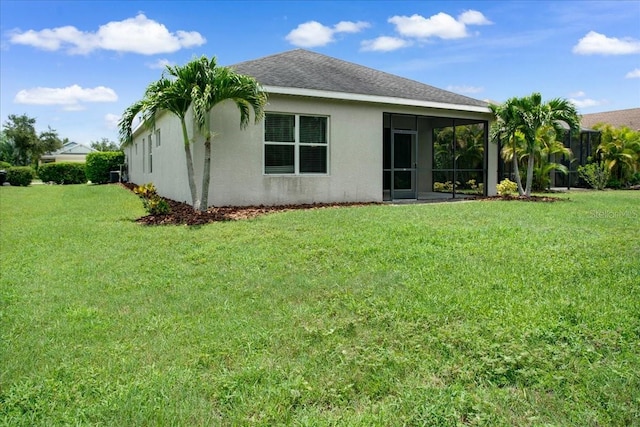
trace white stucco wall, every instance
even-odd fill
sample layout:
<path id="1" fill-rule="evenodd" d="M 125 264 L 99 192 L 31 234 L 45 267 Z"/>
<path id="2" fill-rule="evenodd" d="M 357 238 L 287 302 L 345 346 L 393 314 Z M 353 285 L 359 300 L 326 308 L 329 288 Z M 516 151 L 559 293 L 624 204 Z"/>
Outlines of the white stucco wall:
<path id="1" fill-rule="evenodd" d="M 212 123 L 216 134 L 212 144 L 212 159 L 209 204 L 219 206 L 271 205 L 332 202 L 366 202 L 382 200 L 382 168 L 383 112 L 478 119 L 488 119 L 486 114 L 468 112 L 464 113 L 431 109 L 279 95 L 271 94 L 265 111 L 329 116 L 329 152 L 328 175 L 264 175 L 264 138 L 263 123 L 251 124 L 244 130 L 239 129 L 239 113 L 233 103 L 228 102 L 218 106 L 212 111 Z M 187 181 L 186 165 L 180 124 L 176 116 L 166 113 L 156 120 L 156 127 L 161 131 L 161 146 L 157 148 L 153 141 L 153 172 L 148 171 L 148 138 L 151 130 L 141 128 L 135 133 L 134 144 L 126 149 L 130 181 L 141 184 L 153 181 L 161 195 L 176 200 L 191 203 Z M 204 145 L 198 135 L 192 146 L 198 196 L 201 192 Z M 489 144 L 489 189 L 496 187 L 491 180 L 497 177 L 497 149 L 494 144 Z M 188 116 L 187 120 L 190 137 L 197 135 Z"/>

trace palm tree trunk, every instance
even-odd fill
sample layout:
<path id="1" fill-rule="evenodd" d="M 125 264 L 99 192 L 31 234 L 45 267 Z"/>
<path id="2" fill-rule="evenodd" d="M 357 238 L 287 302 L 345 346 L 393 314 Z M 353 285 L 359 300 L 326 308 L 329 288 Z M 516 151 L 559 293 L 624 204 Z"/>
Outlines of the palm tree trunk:
<path id="1" fill-rule="evenodd" d="M 205 148 L 204 153 L 204 163 L 202 183 L 202 196 L 201 198 L 202 202 L 200 208 L 201 211 L 206 211 L 208 207 L 208 197 L 210 181 L 211 155 L 211 141 L 210 137 L 205 140 L 204 145 Z"/>
<path id="2" fill-rule="evenodd" d="M 521 179 L 520 177 L 518 163 L 517 156 L 515 152 L 515 148 L 514 146 L 514 151 L 512 159 L 513 164 L 513 168 L 516 181 L 518 189 L 519 195 L 524 195 L 524 191 L 522 185 Z"/>
<path id="3" fill-rule="evenodd" d="M 525 195 L 526 197 L 530 197 L 532 188 L 533 181 L 534 163 L 535 159 L 534 158 L 534 154 L 530 152 L 529 156 L 527 170 L 527 175 L 526 186 Z"/>
<path id="4" fill-rule="evenodd" d="M 181 122 L 183 137 L 185 155 L 187 166 L 188 181 L 191 197 L 192 207 L 196 210 L 199 208 L 200 202 L 197 198 L 197 194 L 194 174 L 194 170 L 187 129 L 185 120 L 182 117 Z"/>

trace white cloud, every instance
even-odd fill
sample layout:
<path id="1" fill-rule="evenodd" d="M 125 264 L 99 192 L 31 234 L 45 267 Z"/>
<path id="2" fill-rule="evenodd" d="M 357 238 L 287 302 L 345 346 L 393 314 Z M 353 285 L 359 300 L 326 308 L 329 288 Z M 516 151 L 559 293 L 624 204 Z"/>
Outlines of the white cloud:
<path id="1" fill-rule="evenodd" d="M 64 49 L 71 54 L 87 54 L 98 49 L 110 50 L 120 52 L 129 52 L 147 55 L 175 52 L 183 48 L 203 45 L 207 40 L 199 33 L 179 30 L 174 33 L 169 31 L 164 25 L 148 18 L 141 13 L 134 18 L 129 18 L 122 21 L 113 21 L 99 27 L 96 32 L 83 32 L 72 26 L 67 26 L 37 31 L 29 30 L 25 32 L 13 31 L 10 35 L 10 43 L 27 45 L 46 50 L 53 51 Z"/>
<path id="2" fill-rule="evenodd" d="M 640 78 L 640 67 L 629 72 L 625 75 L 625 78 Z"/>
<path id="3" fill-rule="evenodd" d="M 578 91 L 568 95 L 570 96 L 569 101 L 573 103 L 578 109 L 585 108 L 593 107 L 595 106 L 604 105 L 609 102 L 605 100 L 596 100 L 589 98 L 587 98 L 587 94 L 583 91 Z"/>
<path id="4" fill-rule="evenodd" d="M 121 117 L 122 116 L 110 113 L 104 116 L 104 120 L 106 127 L 110 130 L 114 130 L 118 129 L 118 124 Z"/>
<path id="5" fill-rule="evenodd" d="M 338 33 L 342 32 L 351 33 L 355 33 L 359 32 L 364 29 L 370 27 L 369 23 L 362 21 L 355 22 L 347 21 L 342 21 L 334 26 L 334 31 Z"/>
<path id="6" fill-rule="evenodd" d="M 640 53 L 640 41 L 629 38 L 621 39 L 613 37 L 608 37 L 595 31 L 591 31 L 582 38 L 579 41 L 572 49 L 573 53 L 584 55 L 600 54 L 603 55 L 616 55 L 635 54 Z"/>
<path id="7" fill-rule="evenodd" d="M 386 36 L 382 36 L 372 40 L 365 40 L 361 42 L 361 51 L 379 51 L 386 52 L 395 50 L 409 46 L 412 43 L 402 38 L 390 37 Z"/>
<path id="8" fill-rule="evenodd" d="M 480 93 L 484 91 L 484 87 L 477 87 L 464 85 L 460 86 L 451 85 L 447 87 L 447 90 L 450 91 L 462 94 L 475 94 Z"/>
<path id="9" fill-rule="evenodd" d="M 489 25 L 494 24 L 484 16 L 481 12 L 473 10 L 467 10 L 458 16 L 458 21 L 464 24 L 469 25 Z"/>
<path id="10" fill-rule="evenodd" d="M 93 88 L 83 88 L 78 85 L 74 85 L 63 88 L 54 88 L 38 87 L 19 91 L 13 101 L 19 104 L 44 105 L 61 105 L 66 111 L 76 111 L 84 109 L 82 103 L 95 102 L 113 102 L 117 101 L 118 97 L 114 90 L 108 87 L 100 86 Z"/>
<path id="11" fill-rule="evenodd" d="M 571 98 L 568 100 L 573 103 L 577 108 L 586 108 L 601 105 L 603 104 L 603 102 L 588 98 L 581 99 L 577 99 Z"/>
<path id="12" fill-rule="evenodd" d="M 334 41 L 334 35 L 338 33 L 354 33 L 359 32 L 365 28 L 369 27 L 369 23 L 360 21 L 356 22 L 346 21 L 341 21 L 333 27 L 326 26 L 316 21 L 310 21 L 299 25 L 284 38 L 292 44 L 301 47 L 311 47 L 324 46 Z"/>
<path id="13" fill-rule="evenodd" d="M 443 39 L 456 39 L 468 37 L 467 25 L 487 25 L 491 23 L 483 14 L 477 11 L 470 10 L 461 14 L 457 20 L 448 14 L 441 12 L 428 18 L 415 14 L 411 16 L 394 16 L 388 19 L 388 22 L 394 24 L 398 33 L 403 36 L 407 37 L 423 39 L 433 37 L 437 37 Z"/>
<path id="14" fill-rule="evenodd" d="M 167 67 L 165 66 L 170 66 L 175 65 L 175 64 L 167 59 L 162 58 L 150 63 L 145 64 L 150 68 L 153 69 L 159 69 L 163 70 Z"/>

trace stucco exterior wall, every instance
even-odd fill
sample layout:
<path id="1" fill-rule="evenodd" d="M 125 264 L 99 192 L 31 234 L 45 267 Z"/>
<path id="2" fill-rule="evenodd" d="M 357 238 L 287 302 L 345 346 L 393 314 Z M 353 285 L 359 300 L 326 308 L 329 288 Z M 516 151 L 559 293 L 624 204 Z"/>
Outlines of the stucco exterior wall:
<path id="1" fill-rule="evenodd" d="M 361 202 L 382 201 L 382 168 L 383 112 L 478 119 L 487 119 L 487 114 L 375 104 L 270 94 L 266 112 L 329 116 L 329 152 L 328 173 L 324 175 L 272 175 L 264 173 L 264 123 L 251 123 L 245 131 L 239 129 L 239 112 L 231 101 L 215 107 L 212 113 L 212 124 L 216 134 L 212 143 L 212 159 L 209 204 L 219 206 L 271 205 L 336 202 Z M 154 134 L 152 149 L 153 170 L 149 171 L 148 138 L 153 132 L 147 129 L 138 129 L 134 136 L 134 143 L 125 150 L 128 164 L 129 180 L 138 184 L 153 182 L 162 196 L 191 203 L 187 179 L 185 157 L 179 120 L 168 112 L 156 119 L 156 127 L 161 132 L 161 147 L 156 147 Z M 201 191 L 204 147 L 202 137 L 197 136 L 192 144 L 198 199 Z M 496 187 L 492 180 L 497 178 L 497 149 L 494 144 L 489 144 L 489 189 Z M 191 124 L 191 118 L 187 117 L 190 138 L 198 134 Z M 421 145 L 429 145 L 430 136 L 419 136 Z"/>

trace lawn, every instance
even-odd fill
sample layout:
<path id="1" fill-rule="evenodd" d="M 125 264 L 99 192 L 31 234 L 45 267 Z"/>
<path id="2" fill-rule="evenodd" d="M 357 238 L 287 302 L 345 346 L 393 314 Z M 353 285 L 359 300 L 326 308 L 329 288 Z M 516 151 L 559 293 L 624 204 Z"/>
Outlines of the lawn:
<path id="1" fill-rule="evenodd" d="M 396 206 L 384 205 L 282 212 L 242 221 L 216 223 L 198 227 L 176 226 L 147 227 L 133 221 L 144 214 L 139 198 L 119 186 L 76 186 L 0 187 L 1 266 L 0 307 L 0 424 L 15 426 L 91 425 L 112 426 L 210 426 L 214 425 L 407 426 L 626 426 L 640 425 L 640 191 L 570 192 L 568 201 L 541 203 L 486 201 Z"/>

